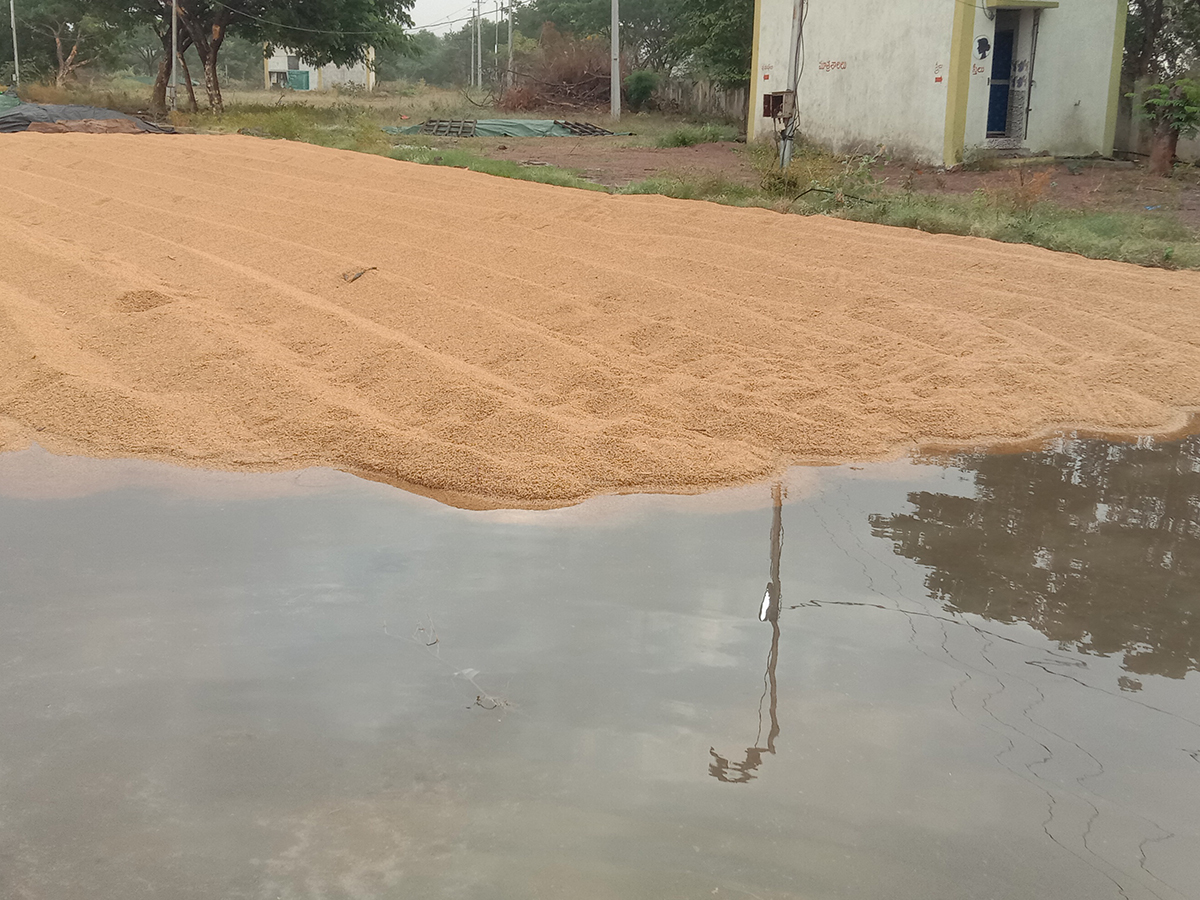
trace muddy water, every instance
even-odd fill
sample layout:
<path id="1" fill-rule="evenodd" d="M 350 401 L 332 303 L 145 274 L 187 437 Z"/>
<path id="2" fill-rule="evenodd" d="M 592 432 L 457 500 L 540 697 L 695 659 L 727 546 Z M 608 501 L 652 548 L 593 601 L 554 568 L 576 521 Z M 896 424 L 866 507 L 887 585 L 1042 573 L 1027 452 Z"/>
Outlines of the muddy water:
<path id="1" fill-rule="evenodd" d="M 958 457 L 793 472 L 774 503 L 770 486 L 695 498 L 615 498 L 553 513 L 466 513 L 335 473 L 237 477 L 141 464 L 56 459 L 34 450 L 0 459 L 0 898 L 760 898 L 1198 898 L 1200 893 L 1200 441 L 1157 445 L 1063 440 L 1039 453 Z"/>

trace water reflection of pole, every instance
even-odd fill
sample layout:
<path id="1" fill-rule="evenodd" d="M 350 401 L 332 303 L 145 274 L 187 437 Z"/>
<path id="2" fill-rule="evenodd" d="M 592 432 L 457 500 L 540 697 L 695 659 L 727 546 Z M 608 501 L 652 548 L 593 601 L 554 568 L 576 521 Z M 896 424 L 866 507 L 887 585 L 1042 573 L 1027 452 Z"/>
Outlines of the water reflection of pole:
<path id="1" fill-rule="evenodd" d="M 772 638 L 764 675 L 764 691 L 759 703 L 759 729 L 754 746 L 746 749 L 746 759 L 742 762 L 732 762 L 716 753 L 715 748 L 710 748 L 711 761 L 708 772 L 720 781 L 727 783 L 745 783 L 756 777 L 754 773 L 761 765 L 763 753 L 775 754 L 775 741 L 780 732 L 777 714 L 777 688 L 776 671 L 780 636 L 779 617 L 781 609 L 782 593 L 780 574 L 780 562 L 783 537 L 782 516 L 782 486 L 778 483 L 772 488 L 773 514 L 770 538 L 770 577 L 759 611 L 759 620 L 771 624 Z M 765 747 L 759 745 L 762 729 L 762 703 L 769 697 L 768 709 L 770 724 Z"/>

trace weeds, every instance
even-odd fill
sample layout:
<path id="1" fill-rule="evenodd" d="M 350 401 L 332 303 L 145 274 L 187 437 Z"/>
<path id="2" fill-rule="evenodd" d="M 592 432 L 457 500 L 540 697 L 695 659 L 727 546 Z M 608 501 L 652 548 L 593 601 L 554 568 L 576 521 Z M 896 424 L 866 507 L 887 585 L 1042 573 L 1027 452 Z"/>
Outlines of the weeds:
<path id="1" fill-rule="evenodd" d="M 756 147 L 752 158 L 759 173 L 761 189 L 769 196 L 789 201 L 789 208 L 808 213 L 826 213 L 858 203 L 874 203 L 885 181 L 876 177 L 874 170 L 883 155 L 882 146 L 871 153 L 838 157 L 801 142 L 796 148 L 791 162 L 786 169 L 780 169 L 776 155 L 769 146 Z"/>
<path id="2" fill-rule="evenodd" d="M 709 123 L 704 125 L 684 125 L 676 128 L 659 137 L 656 144 L 659 148 L 675 148 L 695 146 L 699 144 L 726 141 L 735 141 L 738 137 L 737 130 L 729 126 L 723 126 Z"/>
<path id="3" fill-rule="evenodd" d="M 655 176 L 629 185 L 619 191 L 623 194 L 636 195 L 657 194 L 677 199 L 704 200 L 731 205 L 769 205 L 769 201 L 754 187 L 711 175 L 668 174 Z"/>
<path id="4" fill-rule="evenodd" d="M 991 204 L 998 208 L 1009 208 L 1014 212 L 1027 217 L 1031 216 L 1036 205 L 1043 201 L 1052 183 L 1053 172 L 1046 170 L 1034 173 L 1028 172 L 1022 167 L 1017 167 L 1012 173 L 1010 185 L 998 187 L 990 191 L 985 191 L 985 195 Z"/>
<path id="5" fill-rule="evenodd" d="M 1075 211 L 1040 201 L 1023 210 L 980 191 L 967 198 L 893 193 L 877 204 L 843 210 L 839 215 L 852 220 L 912 228 L 932 233 L 967 235 L 1014 243 L 1023 243 L 1098 259 L 1106 259 L 1167 268 L 1200 268 L 1200 243 L 1192 231 L 1174 219 L 1128 213 Z"/>
<path id="6" fill-rule="evenodd" d="M 598 191 L 607 191 L 604 187 L 584 179 L 574 172 L 551 166 L 534 166 L 483 157 L 464 149 L 454 148 L 441 149 L 425 145 L 408 144 L 393 147 L 386 155 L 394 159 L 430 165 L 436 165 L 467 169 L 485 174 L 559 186 Z"/>

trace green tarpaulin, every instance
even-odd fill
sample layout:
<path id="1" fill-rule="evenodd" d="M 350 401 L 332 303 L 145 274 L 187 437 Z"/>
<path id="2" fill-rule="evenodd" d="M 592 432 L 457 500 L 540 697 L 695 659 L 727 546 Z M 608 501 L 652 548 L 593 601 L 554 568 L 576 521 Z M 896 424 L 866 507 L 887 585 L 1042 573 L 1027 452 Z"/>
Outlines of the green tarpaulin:
<path id="1" fill-rule="evenodd" d="M 5 92 L 0 92 L 0 112 L 3 112 L 21 104 L 20 100 L 13 91 L 7 91 Z"/>
<path id="2" fill-rule="evenodd" d="M 299 90 L 306 91 L 310 89 L 310 73 L 306 70 L 293 70 L 287 72 L 288 88 L 295 90 Z"/>

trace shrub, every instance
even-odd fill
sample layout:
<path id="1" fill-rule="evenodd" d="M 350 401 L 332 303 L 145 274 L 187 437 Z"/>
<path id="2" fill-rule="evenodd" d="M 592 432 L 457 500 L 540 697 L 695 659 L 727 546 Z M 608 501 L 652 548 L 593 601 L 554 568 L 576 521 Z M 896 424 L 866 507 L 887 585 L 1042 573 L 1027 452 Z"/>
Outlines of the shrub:
<path id="1" fill-rule="evenodd" d="M 659 79 L 657 74 L 648 70 L 637 70 L 628 75 L 624 82 L 625 93 L 630 107 L 635 111 L 639 111 L 648 103 L 658 86 Z"/>
<path id="2" fill-rule="evenodd" d="M 699 126 L 685 125 L 670 131 L 658 139 L 657 146 L 661 148 L 667 148 L 690 147 L 698 144 L 732 140 L 737 138 L 737 132 L 732 127 L 710 124 Z"/>

